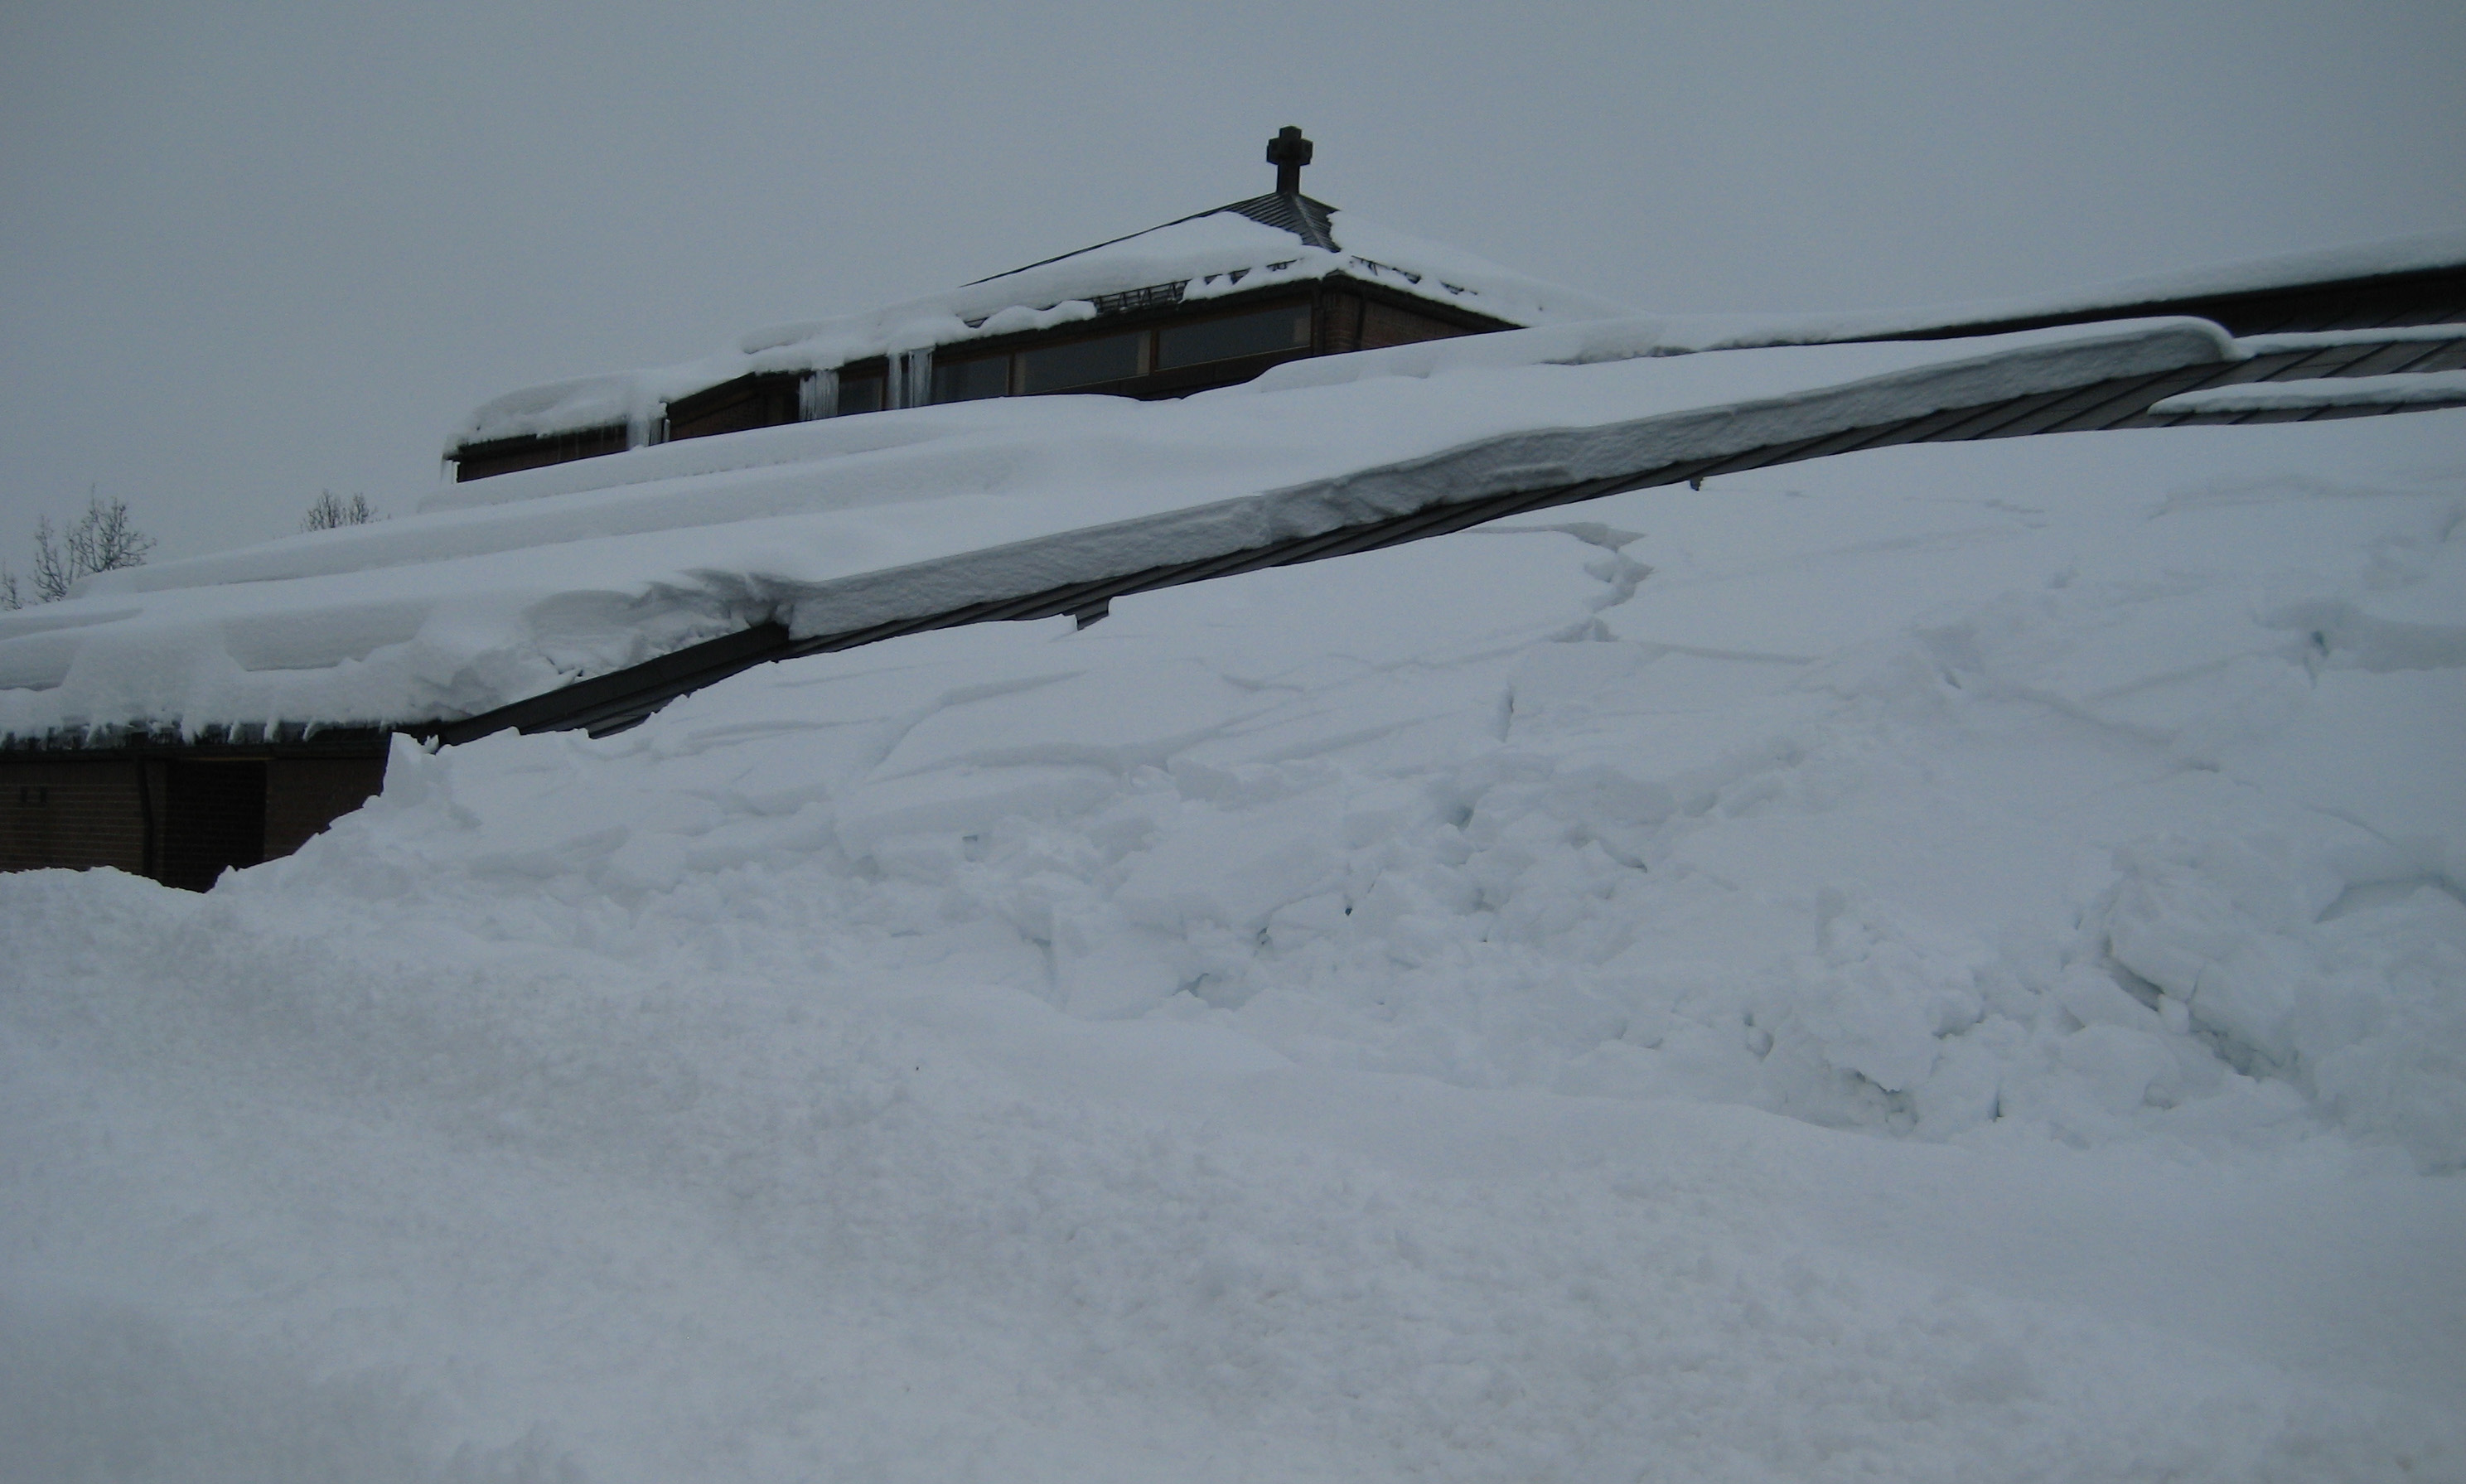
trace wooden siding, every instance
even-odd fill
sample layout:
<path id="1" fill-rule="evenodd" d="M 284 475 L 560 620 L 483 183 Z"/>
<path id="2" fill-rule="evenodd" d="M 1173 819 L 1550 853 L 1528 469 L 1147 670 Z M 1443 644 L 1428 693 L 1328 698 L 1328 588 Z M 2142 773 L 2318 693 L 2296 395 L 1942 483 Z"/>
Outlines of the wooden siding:
<path id="1" fill-rule="evenodd" d="M 59 755 L 27 760 L 0 759 L 0 870 L 113 867 L 134 874 L 148 874 L 150 865 L 149 833 L 141 762 L 126 756 L 93 757 Z"/>
<path id="2" fill-rule="evenodd" d="M 190 889 L 206 889 L 224 869 L 288 855 L 338 817 L 356 808 L 383 785 L 387 739 L 376 736 L 341 744 L 290 744 L 270 748 L 150 743 L 139 748 L 13 750 L 0 755 L 0 870 L 113 867 Z"/>
<path id="3" fill-rule="evenodd" d="M 1345 282 L 1321 294 L 1317 354 L 1336 354 L 1517 327 L 1507 324 L 1399 294 L 1375 286 Z"/>
<path id="4" fill-rule="evenodd" d="M 1361 326 L 1360 349 L 1373 349 L 1462 335 L 1469 332 L 1424 314 L 1401 309 L 1383 303 L 1368 303 Z"/>
<path id="5" fill-rule="evenodd" d="M 382 753 L 372 756 L 318 758 L 279 756 L 269 761 L 263 829 L 263 858 L 277 859 L 289 855 L 338 817 L 356 809 L 382 788 L 387 758 Z"/>

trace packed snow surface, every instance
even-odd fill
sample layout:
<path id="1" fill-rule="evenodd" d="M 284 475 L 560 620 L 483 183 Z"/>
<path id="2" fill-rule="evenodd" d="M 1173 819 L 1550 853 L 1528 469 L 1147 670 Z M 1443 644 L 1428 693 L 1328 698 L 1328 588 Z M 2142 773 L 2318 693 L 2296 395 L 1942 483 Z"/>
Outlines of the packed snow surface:
<path id="1" fill-rule="evenodd" d="M 959 629 L 745 673 L 610 739 L 504 735 L 433 754 L 400 744 L 381 796 L 302 850 L 191 896 L 108 872 L 0 876 L 0 1431 L 10 1478 L 147 1480 L 1488 1480 L 2459 1479 L 2466 1453 L 2466 413 L 2362 421 L 2156 431 L 1898 449 L 1622 497 L 1401 549 L 1119 600 L 1110 618 Z"/>
<path id="2" fill-rule="evenodd" d="M 1650 324 L 1554 327 L 1492 335 L 1462 360 L 1386 352 L 1328 358 L 1319 373 L 1154 404 L 1096 396 L 999 399 L 761 429 L 497 477 L 437 492 L 417 516 L 88 577 L 70 600 L 0 617 L 0 736 L 126 726 L 409 722 L 467 716 L 773 618 L 802 636 L 838 633 L 1244 550 L 1481 495 L 1617 474 L 2112 376 L 2233 359 L 2234 345 L 2203 321 L 2162 320 L 1956 342 L 1797 348 L 1683 357 L 1655 356 Z"/>

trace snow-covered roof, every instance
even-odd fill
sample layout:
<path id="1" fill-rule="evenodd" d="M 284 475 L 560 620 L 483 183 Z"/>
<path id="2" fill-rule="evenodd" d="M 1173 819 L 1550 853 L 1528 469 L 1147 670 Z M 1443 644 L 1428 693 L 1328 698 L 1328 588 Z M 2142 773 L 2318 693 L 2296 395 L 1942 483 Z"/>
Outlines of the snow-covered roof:
<path id="1" fill-rule="evenodd" d="M 1828 346 L 1681 357 L 1658 354 L 1660 321 L 1486 335 L 1484 363 L 1427 374 L 1417 346 L 1304 364 L 1351 363 L 1355 380 L 1256 383 L 1163 403 L 1087 395 L 1000 399 L 786 425 L 493 478 L 488 505 L 438 500 L 419 515 L 93 576 L 70 600 L 0 616 L 0 735 L 135 724 L 410 723 L 466 717 L 768 620 L 821 635 L 1335 528 L 1372 514 L 1470 499 L 1544 477 L 1554 482 L 1654 466 L 1681 434 L 1702 452 L 1731 451 L 1856 424 L 2234 355 L 2216 328 L 2188 321 L 2043 331 L 1990 341 Z"/>
<path id="2" fill-rule="evenodd" d="M 2160 396 L 2228 383 L 2336 375 L 2355 381 L 2161 408 L 2211 420 L 2445 405 L 2456 398 L 2454 373 L 2466 345 L 2456 327 L 2233 338 L 2197 318 L 2093 324 L 1979 338 L 1842 342 L 1841 320 L 1586 319 L 1575 301 L 1535 302 L 1562 324 L 1287 363 L 1251 383 L 1162 403 L 1071 395 L 996 399 L 776 426 L 527 470 L 435 491 L 415 516 L 94 576 L 65 601 L 0 615 L 0 736 L 35 737 L 107 728 L 454 723 L 766 624 L 802 640 L 929 620 L 1179 563 L 1207 562 L 1285 543 L 1519 494 L 1575 486 L 1751 455 L 1769 462 L 1898 439 L 2161 423 L 2142 412 Z M 1145 277 L 1159 246 L 1148 234 L 1005 277 L 1083 290 Z M 2255 269 L 2173 281 L 2179 286 L 2306 281 L 2295 275 L 2466 259 L 2466 239 Z M 1232 245 L 1273 228 L 1217 213 L 1168 228 Z M 574 383 L 549 399 L 639 409 L 604 383 Z M 809 351 L 841 329 L 814 328 L 741 355 Z M 2116 400 L 2125 376 L 2147 396 Z"/>
<path id="3" fill-rule="evenodd" d="M 559 382 L 510 393 L 482 405 L 454 432 L 448 449 L 496 439 L 636 422 L 656 415 L 661 403 L 749 372 L 828 369 L 894 352 L 949 345 L 1094 318 L 1111 296 L 1155 293 L 1186 303 L 1342 275 L 1511 325 L 1527 326 L 1631 316 L 1631 307 L 1507 269 L 1469 252 L 1375 223 L 1311 198 L 1267 196 L 1231 204 L 951 290 L 858 315 L 788 324 L 753 331 L 719 353 L 677 365 Z"/>

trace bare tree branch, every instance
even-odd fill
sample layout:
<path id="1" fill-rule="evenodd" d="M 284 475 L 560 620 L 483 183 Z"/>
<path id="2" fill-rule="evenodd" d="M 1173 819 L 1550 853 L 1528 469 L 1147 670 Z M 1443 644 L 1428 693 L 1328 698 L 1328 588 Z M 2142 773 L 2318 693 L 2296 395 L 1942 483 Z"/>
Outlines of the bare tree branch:
<path id="1" fill-rule="evenodd" d="M 97 573 L 142 565 L 156 542 L 132 525 L 125 503 L 116 498 L 107 501 L 90 489 L 87 510 L 61 535 L 56 535 L 47 516 L 38 519 L 32 581 L 34 602 L 51 602 L 66 596 L 76 581 Z M 24 602 L 12 572 L 0 582 L 0 605 L 15 608 Z"/>
<path id="2" fill-rule="evenodd" d="M 51 602 L 65 596 L 69 587 L 78 573 L 72 571 L 72 562 L 62 555 L 47 515 L 38 519 L 34 568 L 35 602 Z"/>
<path id="3" fill-rule="evenodd" d="M 303 532 L 329 529 L 347 526 L 367 524 L 380 517 L 364 494 L 354 494 L 347 502 L 326 489 L 309 508 L 301 523 Z"/>

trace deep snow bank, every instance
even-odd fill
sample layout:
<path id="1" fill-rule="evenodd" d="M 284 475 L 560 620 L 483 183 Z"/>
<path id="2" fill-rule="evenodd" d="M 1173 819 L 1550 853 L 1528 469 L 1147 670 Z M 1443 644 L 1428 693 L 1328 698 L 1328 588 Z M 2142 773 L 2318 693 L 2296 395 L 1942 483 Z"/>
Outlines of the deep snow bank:
<path id="1" fill-rule="evenodd" d="M 2273 1138 L 2325 1122 L 2402 1145 L 2432 1170 L 2466 1165 L 2466 1083 L 2458 1079 L 2466 867 L 2466 615 L 2460 489 L 2447 474 L 2333 492 L 2297 476 L 2110 492 L 2057 483 L 2106 451 L 2074 442 L 2021 479 L 2007 456 L 1989 504 L 1915 491 L 1892 460 L 1852 468 L 1825 501 L 1728 485 L 1600 501 L 1568 523 L 1513 523 L 1434 545 L 1148 596 L 1084 634 L 1061 620 L 889 644 L 747 677 L 608 741 L 512 738 L 398 761 L 384 802 L 269 876 L 294 890 L 370 861 L 428 866 L 418 895 L 570 894 L 656 925 L 722 880 L 739 900 L 788 867 L 830 876 L 883 924 L 964 922 L 1003 943 L 998 976 L 1084 1018 L 1174 1012 L 1222 1017 L 1282 1048 L 1465 1083 L 1738 1098 L 1829 1122 L 1950 1135 L 2021 1121 L 2093 1142 L 2142 1126 Z M 1741 571 L 1704 570 L 1703 544 L 1759 552 Z M 1934 482 L 1961 460 L 1906 456 Z"/>
<path id="2" fill-rule="evenodd" d="M 1605 502 L 1517 527 L 1125 600 L 1107 622 L 959 630 L 747 674 L 609 740 L 507 737 L 395 760 L 384 796 L 302 852 L 191 898 L 110 875 L 0 878 L 7 1242 L 5 1428 L 69 1471 L 126 1477 L 1570 1478 L 2438 1477 L 2457 1472 L 2466 1373 L 2466 462 L 2444 413 L 2371 425 L 2179 431 L 1898 451 Z"/>

